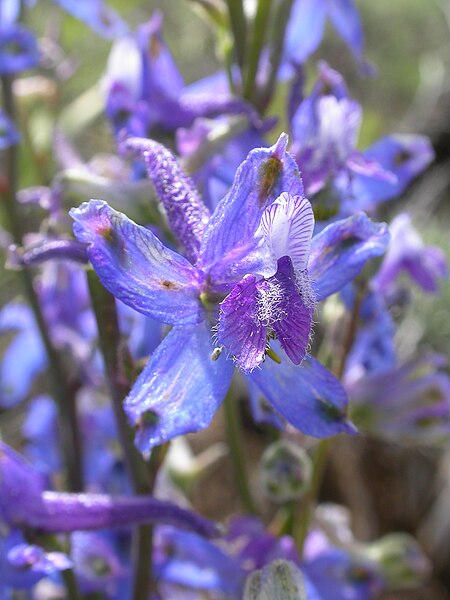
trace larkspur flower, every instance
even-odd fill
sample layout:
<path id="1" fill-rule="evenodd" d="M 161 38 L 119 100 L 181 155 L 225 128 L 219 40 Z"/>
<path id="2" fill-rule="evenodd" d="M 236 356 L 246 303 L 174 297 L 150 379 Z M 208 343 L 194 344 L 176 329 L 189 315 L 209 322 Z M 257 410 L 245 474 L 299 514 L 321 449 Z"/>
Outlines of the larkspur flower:
<path id="1" fill-rule="evenodd" d="M 311 330 L 315 302 L 335 292 L 357 275 L 368 258 L 382 254 L 388 239 L 386 225 L 373 223 L 362 214 L 334 224 L 311 240 L 314 222 L 311 206 L 305 196 L 296 163 L 286 151 L 287 136 L 282 135 L 273 147 L 252 150 L 239 168 L 230 191 L 221 201 L 212 215 L 202 202 L 193 184 L 167 149 L 154 141 L 132 138 L 123 143 L 125 152 L 141 156 L 166 212 L 169 225 L 192 262 L 164 246 L 148 229 L 139 226 L 110 208 L 106 202 L 93 200 L 71 211 L 76 238 L 86 244 L 89 257 L 103 284 L 119 299 L 141 312 L 174 327 L 152 355 L 125 402 L 125 409 L 137 432 L 136 443 L 142 452 L 177 435 L 206 427 L 222 401 L 231 381 L 234 361 L 243 373 L 255 383 L 273 406 L 287 421 L 308 434 L 322 437 L 353 430 L 345 416 L 347 401 L 342 388 L 336 378 L 311 357 L 305 357 Z M 267 353 L 274 356 L 274 350 L 282 355 L 281 364 L 264 360 Z M 216 348 L 213 352 L 211 331 L 215 328 Z M 302 369 L 295 367 L 303 361 Z"/>

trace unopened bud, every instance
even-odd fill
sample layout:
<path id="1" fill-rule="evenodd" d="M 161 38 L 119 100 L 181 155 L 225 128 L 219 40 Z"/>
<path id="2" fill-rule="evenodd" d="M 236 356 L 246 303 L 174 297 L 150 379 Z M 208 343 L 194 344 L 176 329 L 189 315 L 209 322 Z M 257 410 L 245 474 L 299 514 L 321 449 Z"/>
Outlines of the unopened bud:
<path id="1" fill-rule="evenodd" d="M 310 459 L 305 450 L 292 442 L 283 440 L 270 444 L 262 456 L 260 466 L 260 473 L 261 481 L 265 494 L 272 500 L 280 503 L 301 498 L 309 488 L 312 474 L 312 467 Z"/>
<path id="2" fill-rule="evenodd" d="M 293 562 L 284 560 L 275 560 L 271 564 L 266 566 L 261 570 L 255 571 L 248 576 L 245 587 L 243 600 L 306 600 L 306 596 L 301 573 L 299 569 Z"/>
<path id="3" fill-rule="evenodd" d="M 366 550 L 366 555 L 371 559 L 377 563 L 380 570 L 390 588 L 410 588 L 415 587 L 423 582 L 429 574 L 431 569 L 429 561 L 423 552 L 419 544 L 411 535 L 404 533 L 392 533 L 382 537 L 368 546 Z"/>

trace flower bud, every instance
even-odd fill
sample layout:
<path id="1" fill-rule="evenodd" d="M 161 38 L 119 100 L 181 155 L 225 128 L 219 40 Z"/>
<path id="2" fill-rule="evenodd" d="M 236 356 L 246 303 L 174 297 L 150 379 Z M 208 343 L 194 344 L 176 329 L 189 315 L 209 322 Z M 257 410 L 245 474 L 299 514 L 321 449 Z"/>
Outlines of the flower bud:
<path id="1" fill-rule="evenodd" d="M 281 440 L 270 445 L 266 450 L 262 456 L 260 466 L 260 476 L 264 492 L 272 501 L 282 503 L 302 497 L 309 488 L 312 474 L 312 468 L 310 459 L 308 455 L 302 448 L 290 441 L 285 440 Z"/>
<path id="2" fill-rule="evenodd" d="M 244 593 L 243 600 L 273 600 L 277 599 L 290 600 L 306 600 L 306 596 L 302 576 L 300 570 L 293 562 L 284 560 L 275 560 L 271 564 L 267 565 L 261 570 L 252 572 L 247 578 Z"/>
<path id="3" fill-rule="evenodd" d="M 392 533 L 384 536 L 367 547 L 366 551 L 366 555 L 377 563 L 381 572 L 390 588 L 412 588 L 420 585 L 430 572 L 430 564 L 417 541 L 411 535 L 404 533 Z"/>

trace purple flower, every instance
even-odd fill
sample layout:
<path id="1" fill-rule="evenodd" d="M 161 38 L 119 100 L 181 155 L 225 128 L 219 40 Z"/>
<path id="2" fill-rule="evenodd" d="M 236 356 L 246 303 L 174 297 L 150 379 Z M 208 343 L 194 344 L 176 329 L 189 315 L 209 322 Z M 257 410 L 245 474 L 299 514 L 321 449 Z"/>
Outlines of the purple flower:
<path id="1" fill-rule="evenodd" d="M 329 67 L 325 62 L 320 62 L 318 78 L 310 95 L 303 100 L 293 114 L 292 119 L 293 142 L 292 151 L 298 163 L 303 176 L 307 193 L 315 194 L 328 183 L 339 179 L 343 192 L 351 189 L 351 183 L 355 174 L 392 183 L 396 181 L 395 175 L 384 169 L 375 159 L 370 159 L 356 149 L 362 117 L 362 111 L 360 105 L 349 97 L 345 83 L 341 75 Z"/>
<path id="2" fill-rule="evenodd" d="M 233 97 L 229 93 L 220 91 L 212 84 L 199 90 L 199 86 L 191 88 L 185 87 L 182 77 L 162 36 L 162 18 L 160 13 L 155 13 L 149 22 L 140 26 L 134 36 L 129 35 L 118 40 L 112 48 L 104 81 L 104 85 L 107 97 L 106 111 L 113 124 L 116 135 L 123 129 L 130 135 L 147 136 L 155 126 L 172 132 L 179 127 L 189 127 L 197 117 L 211 117 L 228 113 L 233 114 L 239 113 L 252 114 L 252 109 L 241 100 Z"/>
<path id="3" fill-rule="evenodd" d="M 144 496 L 129 497 L 82 493 L 78 494 L 48 491 L 46 487 L 46 478 L 14 451 L 4 443 L 0 443 L 0 520 L 12 527 L 26 527 L 52 533 L 96 530 L 123 527 L 144 523 L 159 523 L 172 524 L 178 527 L 190 529 L 202 535 L 213 536 L 219 534 L 216 525 L 200 516 L 169 503 L 160 501 L 152 497 Z"/>
<path id="4" fill-rule="evenodd" d="M 185 248 L 192 262 L 164 246 L 149 230 L 137 225 L 102 202 L 93 200 L 72 211 L 75 236 L 86 244 L 89 257 L 103 284 L 118 298 L 142 313 L 174 327 L 154 353 L 125 402 L 126 413 L 138 430 L 136 444 L 144 452 L 173 436 L 207 427 L 229 387 L 233 369 L 232 357 L 240 369 L 250 377 L 285 418 L 303 431 L 321 437 L 351 429 L 345 418 L 346 397 L 338 381 L 312 358 L 306 360 L 304 369 L 296 369 L 289 363 L 299 364 L 305 356 L 311 329 L 315 298 L 319 300 L 338 290 L 358 274 L 366 260 L 383 252 L 387 241 L 386 226 L 372 223 L 362 214 L 332 225 L 311 241 L 314 220 L 310 203 L 304 197 L 302 184 L 295 162 L 286 152 L 287 137 L 283 134 L 273 147 L 253 150 L 239 168 L 230 191 L 220 202 L 211 216 L 188 178 L 168 151 L 154 141 L 130 139 L 123 144 L 126 151 L 142 156 L 174 233 Z M 274 338 L 278 340 L 281 366 L 269 361 L 259 369 L 267 353 L 277 358 L 268 346 Z M 213 352 L 211 331 L 214 327 L 217 344 Z M 292 402 L 281 400 L 287 393 Z"/>
<path id="5" fill-rule="evenodd" d="M 437 355 L 428 355 L 410 361 L 401 366 L 394 367 L 383 372 L 366 375 L 354 380 L 345 380 L 345 384 L 352 401 L 352 408 L 355 419 L 363 429 L 383 438 L 393 441 L 429 445 L 448 443 L 450 432 L 450 377 L 442 370 L 447 362 L 444 357 Z"/>
<path id="6" fill-rule="evenodd" d="M 361 20 L 354 0 L 296 0 L 293 6 L 291 16 L 286 34 L 285 47 L 285 58 L 290 62 L 301 64 L 318 48 L 323 36 L 327 15 L 330 19 L 334 27 L 362 66 L 364 66 L 362 55 L 364 42 Z"/>
<path id="7" fill-rule="evenodd" d="M 387 298 L 394 294 L 399 285 L 398 278 L 405 272 L 421 288 L 426 292 L 434 292 L 438 290 L 439 280 L 448 276 L 448 267 L 444 252 L 438 247 L 425 245 L 419 234 L 414 228 L 408 215 L 404 213 L 397 216 L 390 224 L 391 241 L 378 273 L 372 281 L 372 287 Z"/>
<path id="8" fill-rule="evenodd" d="M 20 25 L 13 24 L 5 29 L 0 29 L 0 75 L 7 75 L 15 74 L 34 67 L 39 63 L 39 55 L 36 40 L 32 32 Z"/>

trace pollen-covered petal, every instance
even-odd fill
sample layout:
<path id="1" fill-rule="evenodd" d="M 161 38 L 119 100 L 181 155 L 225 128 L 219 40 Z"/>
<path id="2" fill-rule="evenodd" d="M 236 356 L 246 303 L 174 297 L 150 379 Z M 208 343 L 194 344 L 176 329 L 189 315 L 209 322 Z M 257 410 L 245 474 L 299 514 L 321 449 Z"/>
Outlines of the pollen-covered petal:
<path id="1" fill-rule="evenodd" d="M 147 229 L 134 223 L 124 215 L 114 210 L 104 201 L 92 200 L 69 212 L 74 220 L 74 233 L 78 240 L 87 244 L 88 256 L 97 274 L 105 287 L 121 301 L 142 313 L 165 323 L 179 325 L 197 323 L 202 320 L 203 312 L 199 299 L 201 275 L 185 258 L 167 248 Z"/>
<path id="2" fill-rule="evenodd" d="M 205 230 L 198 262 L 199 267 L 210 272 L 210 277 L 213 284 L 228 283 L 236 280 L 248 273 L 255 273 L 265 276 L 272 276 L 276 271 L 276 263 L 263 239 L 259 226 L 264 209 L 277 199 L 283 191 L 295 196 L 304 196 L 304 190 L 298 167 L 293 158 L 286 152 L 287 138 L 286 134 L 282 134 L 276 144 L 269 148 L 260 148 L 252 150 L 237 171 L 229 194 L 220 201 Z"/>
<path id="3" fill-rule="evenodd" d="M 124 407 L 130 421 L 136 428 L 136 445 L 145 454 L 153 447 L 179 435 L 200 430 L 208 426 L 228 390 L 233 371 L 233 363 L 223 355 L 212 361 L 211 355 L 213 347 L 210 333 L 205 323 L 197 326 L 183 327 L 175 327 L 162 342 L 139 377 L 125 401 Z"/>
<path id="4" fill-rule="evenodd" d="M 170 226 L 179 241 L 184 248 L 188 257 L 194 261 L 197 257 L 203 232 L 210 216 L 208 208 L 204 204 L 198 193 L 192 180 L 184 172 L 173 154 L 164 146 L 153 140 L 141 138 L 128 138 L 121 145 L 122 150 L 127 154 L 141 158 L 145 165 L 148 177 L 152 181 L 160 201 L 165 209 Z"/>
<path id="5" fill-rule="evenodd" d="M 302 272 L 307 266 L 312 235 L 314 227 L 314 214 L 310 203 L 306 198 L 299 196 L 291 196 L 284 192 L 269 206 L 263 212 L 260 226 L 275 258 L 279 259 L 288 255 L 295 269 Z"/>
<path id="6" fill-rule="evenodd" d="M 259 387 L 265 397 L 284 418 L 292 425 L 307 435 L 319 438 L 323 438 L 342 433 L 352 433 L 356 431 L 353 425 L 348 420 L 346 415 L 348 400 L 346 392 L 338 380 L 324 367 L 311 357 L 306 357 L 300 368 L 287 361 L 278 364 L 271 360 L 266 360 L 262 368 L 254 371 L 249 376 L 254 383 Z"/>
<path id="7" fill-rule="evenodd" d="M 308 346 L 313 321 L 314 307 L 314 301 L 309 279 L 307 273 L 296 273 L 289 257 L 284 257 L 278 261 L 278 270 L 275 276 L 269 279 L 266 283 L 277 288 L 281 299 L 279 307 L 273 311 L 271 327 L 285 352 L 294 364 L 300 364 L 304 357 Z"/>
<path id="8" fill-rule="evenodd" d="M 244 371 L 251 371 L 263 361 L 266 345 L 267 328 L 260 318 L 260 303 L 257 277 L 253 275 L 247 275 L 238 283 L 220 305 L 220 314 L 217 335 L 218 343 L 224 346 L 225 350 L 234 357 L 238 366 Z"/>
<path id="9" fill-rule="evenodd" d="M 363 213 L 359 213 L 348 218 L 336 222 L 329 225 L 316 236 L 312 240 L 309 263 L 308 267 L 316 300 L 321 300 L 338 291 L 358 275 L 367 261 L 384 253 L 389 241 L 389 232 L 386 224 L 373 222 Z"/>

